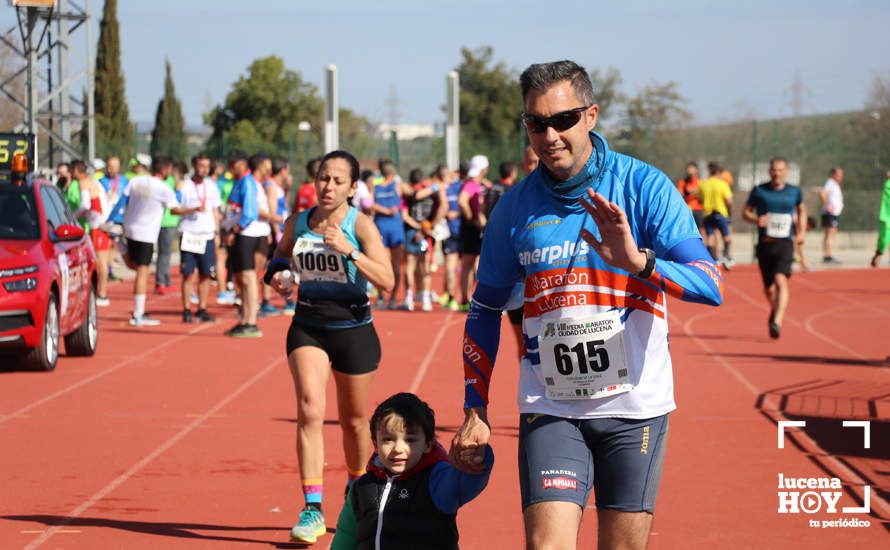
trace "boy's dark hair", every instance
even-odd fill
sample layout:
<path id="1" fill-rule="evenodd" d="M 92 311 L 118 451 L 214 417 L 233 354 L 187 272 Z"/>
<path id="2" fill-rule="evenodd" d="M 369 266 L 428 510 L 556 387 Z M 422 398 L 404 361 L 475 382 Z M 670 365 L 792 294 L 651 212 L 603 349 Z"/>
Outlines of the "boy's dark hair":
<path id="1" fill-rule="evenodd" d="M 343 150 L 336 150 L 328 153 L 321 159 L 318 170 L 329 160 L 336 159 L 341 159 L 346 161 L 350 166 L 350 172 L 351 182 L 354 183 L 359 179 L 360 171 L 360 166 L 358 161 L 355 156 L 348 152 Z"/>
<path id="2" fill-rule="evenodd" d="M 589 106 L 595 103 L 595 97 L 593 87 L 589 75 L 583 67 L 574 62 L 566 60 L 547 63 L 533 64 L 524 70 L 520 77 L 520 85 L 523 101 L 525 101 L 530 90 L 543 92 L 562 81 L 569 81 L 578 100 L 585 106 Z"/>
<path id="3" fill-rule="evenodd" d="M 513 173 L 516 169 L 515 163 L 511 161 L 505 161 L 500 163 L 499 168 L 499 173 L 501 178 L 504 179 L 511 177 Z"/>
<path id="4" fill-rule="evenodd" d="M 424 178 L 423 171 L 419 168 L 415 168 L 410 171 L 409 176 L 409 182 L 412 184 L 417 184 L 421 182 Z"/>
<path id="5" fill-rule="evenodd" d="M 435 417 L 434 412 L 427 403 L 419 399 L 415 394 L 403 392 L 391 396 L 377 406 L 370 420 L 370 427 L 372 438 L 376 436 L 378 426 L 382 425 L 383 421 L 391 415 L 397 415 L 403 419 L 407 430 L 412 430 L 416 428 L 420 428 L 428 442 L 435 440 Z"/>

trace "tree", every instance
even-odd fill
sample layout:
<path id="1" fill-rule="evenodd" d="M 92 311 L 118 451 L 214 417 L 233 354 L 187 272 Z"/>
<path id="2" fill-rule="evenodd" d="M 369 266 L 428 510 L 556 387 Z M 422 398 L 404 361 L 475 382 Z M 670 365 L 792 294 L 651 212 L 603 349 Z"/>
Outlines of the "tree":
<path id="1" fill-rule="evenodd" d="M 602 72 L 597 68 L 591 70 L 589 75 L 593 86 L 594 94 L 596 101 L 599 106 L 599 120 L 598 127 L 603 128 L 601 122 L 607 120 L 615 118 L 618 105 L 625 100 L 624 94 L 619 89 L 622 79 L 619 70 L 614 67 L 610 67 Z"/>
<path id="2" fill-rule="evenodd" d="M 204 116 L 205 122 L 213 128 L 207 147 L 220 155 L 235 147 L 247 150 L 283 153 L 295 134 L 296 123 L 304 120 L 310 122 L 314 141 L 318 142 L 321 138 L 323 100 L 317 96 L 316 87 L 302 79 L 300 73 L 285 68 L 283 59 L 273 55 L 253 61 L 248 68 L 246 76 L 241 76 L 227 95 L 223 104 L 215 107 Z"/>
<path id="3" fill-rule="evenodd" d="M 95 114 L 97 149 L 97 154 L 104 158 L 115 154 L 125 158 L 129 156 L 132 138 L 132 126 L 129 119 L 128 107 L 126 102 L 124 78 L 120 60 L 120 35 L 116 12 L 117 0 L 105 0 L 97 50 L 95 76 Z"/>
<path id="4" fill-rule="evenodd" d="M 154 130 L 152 131 L 150 151 L 152 155 L 163 154 L 171 157 L 176 160 L 185 160 L 187 156 L 187 143 L 184 126 L 185 125 L 180 102 L 176 96 L 172 76 L 172 68 L 168 59 L 165 64 L 166 68 L 165 89 L 163 98 L 159 101 L 156 113 Z"/>
<path id="5" fill-rule="evenodd" d="M 664 84 L 653 83 L 644 87 L 635 95 L 626 100 L 620 143 L 628 153 L 652 163 L 654 155 L 670 157 L 669 151 L 653 151 L 655 133 L 666 133 L 684 127 L 692 118 L 691 113 L 683 107 L 687 100 L 677 90 L 677 82 L 670 81 Z M 664 139 L 658 141 L 664 144 Z"/>
<path id="6" fill-rule="evenodd" d="M 461 48 L 462 61 L 456 69 L 459 75 L 460 91 L 460 116 L 462 151 L 463 157 L 484 152 L 494 164 L 498 159 L 518 158 L 522 132 L 520 128 L 520 117 L 523 107 L 516 73 L 502 62 L 493 63 L 493 49 L 487 46 L 472 50 Z"/>

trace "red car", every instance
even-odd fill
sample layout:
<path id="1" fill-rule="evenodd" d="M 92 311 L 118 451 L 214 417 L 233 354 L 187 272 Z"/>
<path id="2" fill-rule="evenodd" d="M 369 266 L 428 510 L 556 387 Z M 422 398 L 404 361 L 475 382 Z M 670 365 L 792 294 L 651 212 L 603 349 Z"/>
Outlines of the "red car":
<path id="1" fill-rule="evenodd" d="M 89 237 L 73 216 L 57 187 L 43 180 L 16 185 L 0 176 L 0 355 L 0 365 L 14 366 L 21 362 L 32 368 L 49 371 L 55 369 L 60 349 L 60 338 L 64 338 L 66 354 L 90 356 L 95 353 L 98 336 L 96 305 L 96 271 L 95 254 Z"/>

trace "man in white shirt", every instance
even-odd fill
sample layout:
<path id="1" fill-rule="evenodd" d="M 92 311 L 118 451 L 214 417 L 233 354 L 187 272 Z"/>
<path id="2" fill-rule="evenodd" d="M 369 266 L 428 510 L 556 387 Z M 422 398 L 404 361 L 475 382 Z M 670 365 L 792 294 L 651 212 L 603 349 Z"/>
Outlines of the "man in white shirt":
<path id="1" fill-rule="evenodd" d="M 217 186 L 208 176 L 210 169 L 210 159 L 206 154 L 200 153 L 192 158 L 193 174 L 191 178 L 181 181 L 178 187 L 182 207 L 194 207 L 198 209 L 195 213 L 181 217 L 178 228 L 180 235 L 180 268 L 182 276 L 182 284 L 181 295 L 183 308 L 182 321 L 188 323 L 195 319 L 200 322 L 212 322 L 216 320 L 206 311 L 207 297 L 211 279 L 215 277 L 215 252 L 218 245 L 217 240 L 220 214 L 221 200 Z M 197 270 L 198 276 L 198 310 L 193 316 L 190 307 L 190 301 Z"/>
<path id="2" fill-rule="evenodd" d="M 830 172 L 829 177 L 820 192 L 820 197 L 822 201 L 822 226 L 824 230 L 823 249 L 823 263 L 839 263 L 833 256 L 832 250 L 834 239 L 839 227 L 839 217 L 843 209 L 843 196 L 840 185 L 843 179 L 844 173 L 840 167 L 833 167 Z"/>
<path id="3" fill-rule="evenodd" d="M 162 182 L 172 171 L 173 161 L 167 156 L 156 156 L 152 161 L 151 175 L 141 175 L 132 179 L 122 193 L 127 206 L 124 218 L 124 234 L 127 240 L 127 253 L 125 260 L 128 266 L 136 271 L 134 282 L 134 309 L 129 324 L 137 327 L 158 325 L 161 321 L 145 316 L 145 304 L 149 273 L 155 242 L 157 241 L 165 208 L 170 208 L 171 213 L 178 215 L 189 215 L 198 211 L 197 207 L 185 208 L 181 207 L 173 190 Z"/>

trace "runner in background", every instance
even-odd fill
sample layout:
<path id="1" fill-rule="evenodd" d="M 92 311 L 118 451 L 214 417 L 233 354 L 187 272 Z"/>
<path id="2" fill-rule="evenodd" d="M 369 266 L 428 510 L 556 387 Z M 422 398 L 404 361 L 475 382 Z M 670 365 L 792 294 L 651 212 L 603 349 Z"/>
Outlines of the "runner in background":
<path id="1" fill-rule="evenodd" d="M 416 167 L 409 174 L 410 193 L 403 196 L 406 208 L 402 210 L 402 219 L 404 226 L 406 258 L 404 284 L 405 292 L 404 309 L 414 311 L 414 294 L 416 279 L 420 278 L 422 311 L 433 311 L 431 277 L 427 256 L 432 254 L 432 228 L 444 215 L 447 209 L 447 198 L 445 188 L 424 179 L 422 170 Z"/>
<path id="2" fill-rule="evenodd" d="M 216 254 L 216 270 L 217 292 L 216 300 L 218 304 L 230 305 L 235 303 L 235 294 L 227 247 L 225 243 L 225 235 L 220 223 L 218 242 Z M 226 163 L 219 159 L 213 159 L 210 177 L 216 184 L 222 205 L 220 209 L 221 215 L 227 202 L 234 183 L 226 169 Z"/>
<path id="3" fill-rule="evenodd" d="M 844 207 L 841 185 L 844 175 L 843 170 L 839 167 L 835 167 L 830 170 L 828 178 L 820 191 L 820 198 L 822 202 L 821 216 L 822 226 L 824 232 L 823 243 L 823 263 L 830 264 L 836 264 L 840 263 L 833 255 L 833 248 L 836 235 L 839 229 L 839 218 Z"/>
<path id="4" fill-rule="evenodd" d="M 258 283 L 255 260 L 255 254 L 270 231 L 267 223 L 264 228 L 258 220 L 259 198 L 265 196 L 260 185 L 256 181 L 250 171 L 246 153 L 238 149 L 230 151 L 228 161 L 230 170 L 236 180 L 228 199 L 222 224 L 226 232 L 226 242 L 234 280 L 241 290 L 242 302 L 239 323 L 225 332 L 225 336 L 251 338 L 261 337 L 262 333 L 256 325 L 258 306 Z"/>
<path id="5" fill-rule="evenodd" d="M 175 215 L 187 215 L 196 212 L 197 208 L 184 208 L 179 205 L 174 191 L 165 182 L 172 172 L 173 162 L 169 157 L 158 155 L 152 161 L 151 175 L 143 175 L 132 178 L 123 192 L 120 203 L 126 208 L 124 216 L 124 231 L 127 241 L 127 253 L 125 260 L 130 268 L 136 271 L 134 282 L 134 309 L 128 324 L 137 327 L 160 325 L 160 321 L 145 315 L 146 293 L 154 245 L 158 240 L 163 218 L 166 210 Z"/>
<path id="6" fill-rule="evenodd" d="M 727 182 L 720 175 L 721 169 L 716 162 L 712 161 L 708 164 L 709 177 L 705 181 L 700 183 L 700 191 L 702 203 L 703 223 L 706 235 L 706 243 L 709 251 L 714 259 L 728 270 L 734 265 L 730 252 L 730 247 L 732 240 L 729 219 L 729 210 L 732 204 L 732 191 Z M 722 250 L 718 250 L 717 231 L 722 236 L 723 244 Z"/>
<path id="7" fill-rule="evenodd" d="M 167 209 L 164 213 L 157 242 L 156 275 L 155 293 L 161 295 L 177 291 L 172 285 L 171 276 L 171 260 L 174 242 L 178 235 L 179 217 Z M 174 161 L 171 173 L 163 182 L 175 192 L 180 182 L 187 177 L 188 167 L 181 161 Z"/>
<path id="8" fill-rule="evenodd" d="M 405 238 L 401 210 L 402 201 L 400 184 L 395 165 L 388 159 L 381 159 L 378 164 L 384 179 L 382 183 L 375 185 L 373 190 L 374 202 L 372 209 L 374 213 L 374 221 L 383 240 L 384 247 L 388 250 L 393 273 L 396 281 L 400 281 L 401 273 L 401 262 L 404 249 Z M 398 309 L 396 300 L 397 286 L 392 289 L 388 303 L 388 309 Z M 377 288 L 378 293 L 377 306 L 380 309 L 387 307 L 383 289 Z"/>
<path id="9" fill-rule="evenodd" d="M 772 339 L 779 339 L 783 320 L 790 298 L 789 282 L 794 254 L 794 241 L 803 244 L 807 217 L 805 204 L 799 187 L 786 183 L 787 161 L 779 156 L 770 161 L 770 182 L 760 184 L 752 190 L 746 203 L 743 217 L 747 221 L 756 225 L 758 229 L 757 257 L 766 296 L 771 308 L 768 324 L 769 334 Z"/>
<path id="10" fill-rule="evenodd" d="M 520 163 L 522 169 L 526 177 L 530 175 L 539 165 L 539 158 L 530 144 L 526 148 L 522 159 Z"/>
<path id="11" fill-rule="evenodd" d="M 207 312 L 207 301 L 211 280 L 216 276 L 215 267 L 221 201 L 216 183 L 209 178 L 210 160 L 208 156 L 202 153 L 191 158 L 193 173 L 191 177 L 182 181 L 179 186 L 180 202 L 184 208 L 196 208 L 196 212 L 181 217 L 178 229 L 180 234 L 180 268 L 182 276 L 181 300 L 183 309 L 182 318 L 183 323 L 190 323 L 194 320 L 201 322 L 215 322 L 215 318 Z M 190 302 L 197 277 L 198 283 L 197 288 L 198 308 L 193 317 Z"/>
<path id="12" fill-rule="evenodd" d="M 112 156 L 107 159 L 105 175 L 98 181 L 104 188 L 108 197 L 108 204 L 112 207 L 119 202 L 121 192 L 126 187 L 128 180 L 126 175 L 121 174 L 120 158 Z M 103 229 L 111 239 L 113 244 L 117 243 L 122 234 L 121 220 L 110 219 L 110 211 L 109 214 L 109 226 Z M 118 281 L 122 279 L 116 277 L 112 270 L 114 252 L 117 246 L 112 246 L 109 259 L 108 272 L 108 277 L 110 281 Z"/>
<path id="13" fill-rule="evenodd" d="M 306 167 L 306 175 L 307 179 L 302 183 L 297 193 L 293 210 L 295 212 L 301 212 L 315 206 L 317 201 L 316 197 L 315 180 L 317 171 L 320 163 L 320 159 L 316 158 L 307 162 Z"/>
<path id="14" fill-rule="evenodd" d="M 686 176 L 677 181 L 677 189 L 681 194 L 692 213 L 704 241 L 705 233 L 703 221 L 703 209 L 700 196 L 700 184 L 698 167 L 696 163 L 691 161 L 686 165 Z"/>
<path id="15" fill-rule="evenodd" d="M 447 195 L 448 186 L 451 179 L 451 172 L 445 164 L 439 164 L 430 175 L 430 180 L 433 185 L 444 192 L 444 199 L 439 203 L 442 207 L 442 212 L 433 226 L 431 234 L 432 236 L 432 245 L 431 252 L 427 257 L 431 274 L 437 272 L 440 264 L 438 260 L 440 256 L 444 259 L 444 253 L 442 249 L 443 244 L 450 234 L 448 227 L 448 221 L 445 216 L 448 210 Z M 434 301 L 447 305 L 447 297 L 444 299 L 436 295 L 435 291 L 431 291 Z"/>
<path id="16" fill-rule="evenodd" d="M 457 294 L 459 257 L 460 221 L 461 215 L 458 201 L 461 188 L 467 177 L 468 166 L 465 162 L 461 162 L 458 167 L 457 178 L 446 186 L 446 196 L 448 203 L 448 208 L 445 215 L 445 219 L 449 233 L 449 237 L 442 241 L 442 249 L 445 272 L 443 280 L 443 292 L 440 298 L 440 306 L 456 312 L 459 308 Z"/>
<path id="17" fill-rule="evenodd" d="M 380 235 L 372 221 L 348 203 L 359 178 L 359 164 L 353 155 L 344 151 L 332 151 L 321 160 L 316 182 L 318 206 L 290 216 L 285 225 L 284 235 L 263 278 L 279 292 L 287 295 L 292 289 L 283 283 L 281 272 L 293 268 L 297 275 L 297 308 L 287 335 L 287 356 L 295 387 L 297 410 L 297 455 L 305 506 L 291 532 L 291 540 L 312 543 L 327 531 L 322 510 L 325 459 L 324 434 L 327 384 L 332 375 L 336 384 L 337 408 L 347 472 L 347 488 L 363 474 L 371 443 L 367 414 L 370 387 L 381 356 L 380 342 L 374 327 L 366 291 L 368 282 L 387 291 L 393 288 L 395 281 Z"/>
<path id="18" fill-rule="evenodd" d="M 276 220 L 272 222 L 273 238 L 272 245 L 269 252 L 268 259 L 272 258 L 275 248 L 282 238 L 285 221 L 289 215 L 287 197 L 292 185 L 292 180 L 289 161 L 282 157 L 277 157 L 272 160 L 271 169 L 271 176 L 267 180 L 265 186 L 270 207 L 274 207 L 275 216 Z M 263 303 L 259 309 L 263 311 L 264 304 L 270 304 L 270 297 L 273 290 L 267 285 L 263 285 Z M 288 314 L 293 314 L 295 307 L 293 300 L 288 297 L 281 311 Z"/>
<path id="19" fill-rule="evenodd" d="M 107 289 L 109 277 L 109 268 L 113 252 L 111 238 L 102 228 L 111 212 L 111 204 L 105 189 L 88 174 L 86 165 L 83 161 L 77 160 L 71 163 L 72 177 L 78 181 L 80 186 L 80 206 L 75 212 L 75 218 L 83 218 L 88 225 L 90 236 L 96 255 L 97 292 L 96 305 L 100 307 L 110 306 L 110 301 L 107 296 Z"/>
<path id="20" fill-rule="evenodd" d="M 373 203 L 373 197 L 372 193 L 374 173 L 370 170 L 363 170 L 357 183 L 356 191 L 351 200 L 351 205 L 364 214 L 371 215 Z"/>
<path id="21" fill-rule="evenodd" d="M 475 155 L 469 162 L 467 174 L 468 178 L 463 184 L 458 198 L 458 202 L 461 213 L 461 219 L 459 249 L 461 265 L 460 284 L 462 296 L 461 311 L 469 311 L 471 294 L 475 286 L 478 263 L 478 259 L 482 244 L 482 232 L 486 223 L 484 211 L 484 195 L 485 189 L 482 183 L 488 171 L 489 163 L 487 158 L 483 155 Z"/>
<path id="22" fill-rule="evenodd" d="M 271 159 L 266 153 L 256 153 L 249 158 L 248 163 L 256 184 L 258 212 L 258 218 L 256 222 L 257 234 L 260 238 L 254 251 L 254 262 L 257 274 L 261 274 L 274 247 L 273 242 L 273 226 L 277 217 L 274 212 L 276 207 L 275 200 L 271 201 L 265 185 L 271 172 Z M 258 317 L 272 316 L 281 314 L 281 310 L 270 304 L 266 298 L 271 291 L 258 277 L 258 297 L 261 301 L 258 307 Z"/>
<path id="23" fill-rule="evenodd" d="M 890 242 L 890 171 L 886 174 L 887 180 L 884 182 L 879 213 L 879 228 L 876 249 L 870 263 L 871 267 L 877 268 L 881 257 Z"/>
<path id="24" fill-rule="evenodd" d="M 68 184 L 71 179 L 70 170 L 70 164 L 66 162 L 59 162 L 56 168 L 55 177 L 55 183 L 63 193 Z"/>

